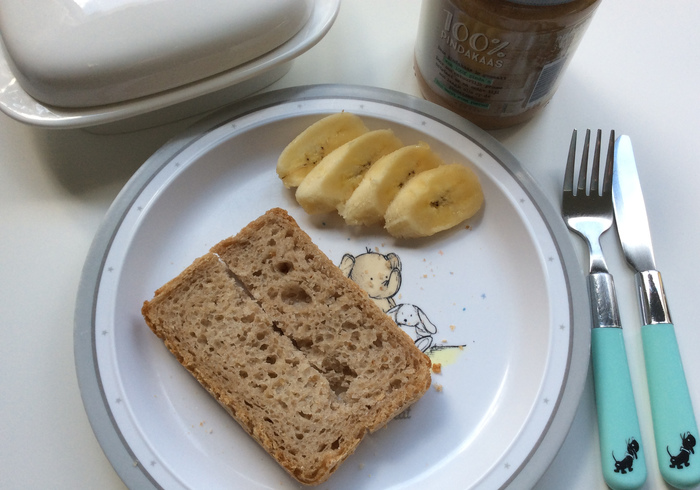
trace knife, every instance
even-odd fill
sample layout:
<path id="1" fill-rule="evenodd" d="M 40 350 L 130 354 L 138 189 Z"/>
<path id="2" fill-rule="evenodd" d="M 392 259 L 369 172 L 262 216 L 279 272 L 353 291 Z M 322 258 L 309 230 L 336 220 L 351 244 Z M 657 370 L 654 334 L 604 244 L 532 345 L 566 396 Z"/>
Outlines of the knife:
<path id="1" fill-rule="evenodd" d="M 670 317 L 660 273 L 656 268 L 645 204 L 636 166 L 630 137 L 622 135 L 615 142 L 615 162 L 613 176 L 613 202 L 616 225 L 626 260 L 636 272 L 635 280 L 643 323 L 642 330 L 642 340 L 651 408 L 656 451 L 660 472 L 667 483 L 679 488 L 690 488 L 700 483 L 700 448 L 695 447 L 699 434 L 687 385 L 673 325 Z"/>

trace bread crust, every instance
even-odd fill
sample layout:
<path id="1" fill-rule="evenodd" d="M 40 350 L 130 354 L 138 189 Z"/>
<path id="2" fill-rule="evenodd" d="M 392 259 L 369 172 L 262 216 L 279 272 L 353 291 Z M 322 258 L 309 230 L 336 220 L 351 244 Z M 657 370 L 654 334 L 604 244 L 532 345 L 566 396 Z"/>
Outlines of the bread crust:
<path id="1" fill-rule="evenodd" d="M 322 483 L 351 455 L 367 432 L 373 432 L 418 400 L 431 385 L 431 360 L 416 348 L 411 338 L 380 310 L 362 289 L 341 273 L 286 211 L 275 207 L 242 229 L 238 235 L 221 241 L 176 277 L 158 289 L 152 300 L 143 303 L 142 313 L 148 326 L 177 358 L 240 425 L 295 479 L 307 486 Z"/>

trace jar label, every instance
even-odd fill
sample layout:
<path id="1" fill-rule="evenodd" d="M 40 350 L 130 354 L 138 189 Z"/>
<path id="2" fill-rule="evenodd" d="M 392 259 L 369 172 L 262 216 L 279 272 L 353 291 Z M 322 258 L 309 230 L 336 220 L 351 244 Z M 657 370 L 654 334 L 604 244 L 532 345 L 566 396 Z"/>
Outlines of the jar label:
<path id="1" fill-rule="evenodd" d="M 424 0 L 416 48 L 416 64 L 422 77 L 431 89 L 445 99 L 451 100 L 458 108 L 480 115 L 505 117 L 518 115 L 537 105 L 547 103 L 556 89 L 559 79 L 587 26 L 590 16 L 571 26 L 552 29 L 542 28 L 527 32 L 512 31 L 499 27 L 496 21 L 489 22 L 487 17 L 477 19 L 456 7 L 448 0 Z"/>

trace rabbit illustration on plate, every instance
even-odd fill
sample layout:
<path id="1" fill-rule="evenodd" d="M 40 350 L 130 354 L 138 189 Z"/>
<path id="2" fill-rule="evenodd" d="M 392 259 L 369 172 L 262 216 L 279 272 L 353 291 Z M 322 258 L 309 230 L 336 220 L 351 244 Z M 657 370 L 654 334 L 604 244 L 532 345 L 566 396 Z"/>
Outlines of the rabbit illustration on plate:
<path id="1" fill-rule="evenodd" d="M 433 335 L 437 333 L 437 328 L 430 320 L 423 310 L 418 306 L 411 304 L 399 304 L 390 309 L 387 313 L 389 313 L 397 324 L 400 327 L 410 335 L 419 349 L 424 352 L 428 351 L 433 344 Z"/>

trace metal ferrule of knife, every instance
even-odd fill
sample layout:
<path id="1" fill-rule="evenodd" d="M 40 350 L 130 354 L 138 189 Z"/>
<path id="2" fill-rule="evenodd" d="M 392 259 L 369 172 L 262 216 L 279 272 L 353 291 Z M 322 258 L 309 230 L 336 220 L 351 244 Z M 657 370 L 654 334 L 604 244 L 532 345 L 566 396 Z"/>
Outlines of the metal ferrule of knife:
<path id="1" fill-rule="evenodd" d="M 661 275 L 658 270 L 648 270 L 635 274 L 635 281 L 638 295 L 641 314 L 644 325 L 650 325 L 664 323 L 672 323 L 664 291 Z"/>

